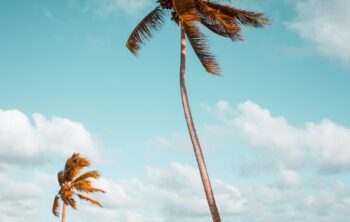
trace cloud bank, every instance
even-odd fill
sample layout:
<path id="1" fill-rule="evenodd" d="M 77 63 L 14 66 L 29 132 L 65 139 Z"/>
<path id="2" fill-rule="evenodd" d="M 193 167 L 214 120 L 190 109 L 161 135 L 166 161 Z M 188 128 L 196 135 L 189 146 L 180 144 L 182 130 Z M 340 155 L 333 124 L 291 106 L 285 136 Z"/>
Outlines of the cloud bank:
<path id="1" fill-rule="evenodd" d="M 317 123 L 308 122 L 301 126 L 292 125 L 284 116 L 275 116 L 268 110 L 251 101 L 246 101 L 235 106 L 223 100 L 212 106 L 205 106 L 206 110 L 216 116 L 220 124 L 214 126 L 208 125 L 202 126 L 200 131 L 205 133 L 207 141 L 225 141 L 229 144 L 238 137 L 247 143 L 257 153 L 263 153 L 275 157 L 275 162 L 265 159 L 248 165 L 243 162 L 239 163 L 243 170 L 239 183 L 233 182 L 227 183 L 212 176 L 211 180 L 218 206 L 224 221 L 259 222 L 277 222 L 281 221 L 292 222 L 302 220 L 306 222 L 320 221 L 325 222 L 348 222 L 350 208 L 350 191 L 346 179 L 341 173 L 348 170 L 350 165 L 349 155 L 350 129 L 325 119 Z M 175 222 L 179 221 L 190 222 L 210 221 L 209 211 L 197 168 L 183 163 L 173 162 L 166 166 L 145 166 L 145 173 L 138 177 L 129 177 L 122 179 L 112 179 L 102 178 L 96 182 L 96 186 L 105 189 L 107 193 L 93 196 L 103 204 L 104 208 L 95 207 L 79 200 L 78 205 L 79 213 L 70 209 L 67 220 L 78 221 Z M 91 134 L 79 123 L 67 119 L 56 117 L 48 119 L 39 114 L 34 114 L 32 120 L 18 110 L 0 110 L 0 135 L 7 135 L 0 137 L 2 163 L 10 156 L 14 156 L 11 161 L 7 160 L 7 164 L 16 164 L 23 167 L 33 167 L 32 161 L 39 159 L 44 159 L 52 153 L 63 156 L 69 151 L 64 149 L 67 144 L 74 144 L 82 149 L 93 142 Z M 51 205 L 45 208 L 47 218 L 43 218 L 40 203 L 50 202 L 57 191 L 56 175 L 35 171 L 31 182 L 12 178 L 10 173 L 6 174 L 0 172 L 0 221 L 20 222 L 29 220 L 34 221 L 46 221 L 54 216 L 49 215 Z M 167 148 L 175 147 L 177 139 L 180 145 L 188 146 L 187 142 L 180 140 L 183 136 L 162 137 L 159 143 Z M 336 175 L 325 174 L 321 175 L 308 171 L 308 167 L 322 169 L 333 169 Z M 28 165 L 16 163 L 25 159 Z M 93 148 L 92 153 L 99 152 Z"/>
<path id="2" fill-rule="evenodd" d="M 81 215 L 84 215 L 92 221 L 112 221 L 117 220 L 131 222 L 173 222 L 182 221 L 186 222 L 203 221 L 210 221 L 209 211 L 202 186 L 198 170 L 189 165 L 176 162 L 172 162 L 168 167 L 146 166 L 145 171 L 146 180 L 142 181 L 136 177 L 123 180 L 109 180 L 104 178 L 94 183 L 108 192 L 104 195 L 98 195 L 97 197 L 104 205 L 103 209 L 81 204 Z M 212 182 L 216 195 L 217 202 L 222 214 L 227 218 L 242 214 L 247 211 L 247 202 L 239 189 L 234 186 L 219 180 L 214 179 Z"/>
<path id="3" fill-rule="evenodd" d="M 40 213 L 38 205 L 36 204 L 39 198 L 43 196 L 43 193 L 41 189 L 33 183 L 18 181 L 11 179 L 6 175 L 0 173 L 0 221 L 13 222 L 36 221 L 38 220 Z"/>
<path id="4" fill-rule="evenodd" d="M 266 149 L 281 155 L 288 165 L 295 166 L 302 164 L 310 163 L 315 164 L 324 169 L 343 170 L 350 169 L 350 129 L 344 126 L 339 125 L 328 119 L 324 119 L 318 123 L 310 122 L 305 123 L 303 127 L 296 127 L 291 124 L 282 116 L 273 116 L 269 110 L 262 108 L 258 105 L 250 101 L 239 104 L 237 107 L 232 107 L 227 101 L 219 101 L 216 105 L 213 111 L 223 122 L 226 126 L 230 126 L 232 131 L 240 136 L 253 146 L 259 149 Z"/>

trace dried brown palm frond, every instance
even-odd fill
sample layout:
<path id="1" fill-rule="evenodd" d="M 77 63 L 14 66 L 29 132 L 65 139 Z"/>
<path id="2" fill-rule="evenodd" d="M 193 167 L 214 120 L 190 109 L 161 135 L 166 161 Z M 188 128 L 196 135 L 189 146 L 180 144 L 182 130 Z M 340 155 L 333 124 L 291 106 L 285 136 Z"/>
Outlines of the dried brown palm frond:
<path id="1" fill-rule="evenodd" d="M 74 200 L 74 195 L 80 195 L 87 200 L 102 207 L 100 203 L 90 198 L 77 193 L 78 192 L 85 192 L 89 193 L 100 192 L 104 193 L 105 191 L 99 189 L 92 186 L 92 182 L 88 179 L 96 179 L 100 177 L 100 173 L 97 171 L 90 171 L 86 172 L 79 176 L 78 177 L 79 172 L 83 167 L 90 166 L 90 162 L 88 159 L 81 157 L 79 153 L 74 153 L 66 162 L 65 166 L 64 171 L 60 171 L 57 175 L 58 181 L 60 185 L 60 189 L 57 195 L 55 196 L 52 209 L 52 213 L 56 216 L 58 216 L 59 198 L 63 203 L 62 212 L 65 212 L 66 206 L 70 206 L 75 209 L 77 209 L 77 203 L 75 198 Z M 62 213 L 62 220 L 63 222 L 65 213 Z"/>
<path id="2" fill-rule="evenodd" d="M 208 72 L 214 74 L 219 74 L 219 67 L 210 51 L 208 43 L 204 35 L 202 34 L 197 26 L 197 22 L 200 23 L 213 32 L 221 36 L 229 38 L 232 40 L 242 40 L 240 33 L 241 29 L 240 25 L 245 25 L 255 27 L 261 27 L 268 24 L 268 19 L 264 17 L 263 13 L 254 12 L 235 8 L 229 5 L 222 5 L 217 2 L 232 2 L 229 0 L 219 0 L 216 2 L 201 0 L 158 0 L 159 6 L 148 14 L 136 27 L 131 34 L 127 42 L 127 48 L 135 55 L 140 48 L 144 41 L 152 37 L 153 31 L 158 30 L 164 22 L 164 12 L 171 9 L 171 19 L 187 30 L 186 35 L 190 41 L 192 46 L 201 62 Z"/>
<path id="3" fill-rule="evenodd" d="M 60 171 L 57 175 L 58 182 L 61 187 L 65 181 L 65 179 L 64 172 L 62 171 Z"/>
<path id="4" fill-rule="evenodd" d="M 77 190 L 77 191 L 91 193 L 96 192 L 100 192 L 105 193 L 105 191 L 101 189 L 96 188 L 92 186 L 91 181 L 87 180 L 82 180 L 75 182 L 71 184 L 71 187 Z"/>
<path id="5" fill-rule="evenodd" d="M 205 36 L 198 28 L 193 21 L 189 21 L 191 22 L 183 22 L 182 25 L 185 31 L 187 37 L 194 51 L 204 67 L 205 67 L 206 71 L 212 74 L 219 75 L 220 75 L 220 70 L 219 66 L 216 61 L 214 56 L 210 53 L 208 42 Z"/>
<path id="6" fill-rule="evenodd" d="M 209 2 L 204 3 L 206 4 L 211 8 L 217 10 L 217 11 L 226 15 L 229 16 L 236 18 L 240 24 L 255 27 L 263 27 L 263 26 L 268 24 L 268 19 L 264 17 L 263 18 L 264 14 L 262 13 L 252 12 L 250 11 L 237 9 L 231 6 L 218 4 L 219 3 Z"/>
<path id="7" fill-rule="evenodd" d="M 129 37 L 126 45 L 129 50 L 134 54 L 138 54 L 137 53 L 144 41 L 149 39 L 153 36 L 153 32 L 160 29 L 164 23 L 164 15 L 165 11 L 159 7 L 157 7 L 152 11 L 138 24 Z"/>
<path id="8" fill-rule="evenodd" d="M 76 200 L 74 198 L 70 197 L 68 197 L 67 200 L 67 205 L 71 206 L 73 209 L 77 209 L 76 204 Z"/>
<path id="9" fill-rule="evenodd" d="M 227 15 L 222 13 L 221 12 L 210 7 L 205 3 L 207 2 L 200 1 L 196 1 L 196 9 L 198 14 L 201 19 L 201 23 L 209 29 L 215 33 L 221 36 L 230 38 L 232 40 L 239 40 L 241 39 L 240 35 L 240 31 L 241 29 L 237 23 L 237 22 L 236 18 Z"/>
<path id="10" fill-rule="evenodd" d="M 93 204 L 97 205 L 101 207 L 103 207 L 99 202 L 91 198 L 84 195 L 78 194 L 77 194 L 80 199 L 88 201 L 92 203 Z"/>
<path id="11" fill-rule="evenodd" d="M 52 212 L 57 218 L 59 215 L 58 211 L 59 205 L 59 195 L 56 195 L 53 202 Z"/>
<path id="12" fill-rule="evenodd" d="M 64 171 L 65 180 L 68 182 L 73 180 L 78 174 L 83 167 L 91 166 L 89 165 L 91 164 L 90 161 L 88 159 L 81 157 L 79 153 L 74 153 L 71 158 L 69 158 L 66 162 L 65 168 Z"/>
<path id="13" fill-rule="evenodd" d="M 98 179 L 96 178 L 100 177 L 100 173 L 97 171 L 89 171 L 81 175 L 75 179 L 74 180 L 72 183 L 75 183 L 79 181 L 85 180 L 91 178 Z"/>
<path id="14" fill-rule="evenodd" d="M 210 53 L 210 49 L 208 43 L 208 41 L 204 34 L 198 28 L 195 23 L 201 21 L 200 17 L 198 15 L 195 10 L 195 6 L 194 1 L 190 0 L 173 0 L 174 4 L 173 6 L 175 10 L 179 17 L 179 21 L 182 27 L 185 31 L 186 35 L 190 42 L 192 47 L 202 64 L 205 68 L 207 72 L 218 75 L 220 70 L 214 56 Z"/>
<path id="15" fill-rule="evenodd" d="M 173 8 L 176 13 L 179 17 L 180 22 L 196 19 L 198 20 L 198 17 L 195 12 L 195 5 L 193 0 L 172 0 L 173 2 Z"/>
<path id="16" fill-rule="evenodd" d="M 72 190 L 70 185 L 66 184 L 65 183 L 59 192 L 60 196 L 62 200 L 63 201 L 64 201 L 69 197 L 73 196 L 74 195 L 74 191 Z"/>
<path id="17" fill-rule="evenodd" d="M 72 182 L 70 186 L 70 187 L 75 189 L 79 191 L 83 190 L 85 188 L 91 187 L 92 185 L 91 181 L 87 180 L 81 180 L 73 182 Z"/>

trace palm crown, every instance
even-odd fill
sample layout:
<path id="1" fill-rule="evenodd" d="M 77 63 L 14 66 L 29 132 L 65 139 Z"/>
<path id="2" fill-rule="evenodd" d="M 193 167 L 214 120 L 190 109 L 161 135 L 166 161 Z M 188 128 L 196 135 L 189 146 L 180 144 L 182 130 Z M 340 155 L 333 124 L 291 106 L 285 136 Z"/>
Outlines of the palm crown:
<path id="1" fill-rule="evenodd" d="M 219 74 L 220 70 L 215 58 L 210 52 L 208 42 L 204 34 L 198 29 L 198 24 L 201 24 L 213 32 L 221 36 L 229 38 L 232 40 L 242 40 L 240 33 L 241 30 L 240 25 L 245 25 L 258 28 L 268 24 L 268 20 L 260 13 L 237 9 L 231 6 L 226 5 L 222 5 L 218 3 L 202 0 L 158 0 L 159 5 L 144 18 L 136 27 L 131 34 L 127 42 L 127 48 L 136 55 L 144 41 L 151 38 L 154 31 L 161 28 L 165 21 L 165 16 L 167 12 L 171 11 L 171 20 L 182 26 L 191 45 L 197 56 L 207 72 L 214 74 Z"/>
<path id="2" fill-rule="evenodd" d="M 89 171 L 79 176 L 78 175 L 81 169 L 88 166 L 91 164 L 89 160 L 85 158 L 81 157 L 79 153 L 74 153 L 66 162 L 64 170 L 59 172 L 57 176 L 60 187 L 59 193 L 55 196 L 52 211 L 55 216 L 58 216 L 59 199 L 61 199 L 64 204 L 76 209 L 76 201 L 72 196 L 76 195 L 81 199 L 88 201 L 91 203 L 102 207 L 102 205 L 97 201 L 91 198 L 81 194 L 81 192 L 89 193 L 100 192 L 104 193 L 106 191 L 93 187 L 90 180 L 91 178 L 95 179 L 99 178 L 100 175 L 98 171 Z"/>

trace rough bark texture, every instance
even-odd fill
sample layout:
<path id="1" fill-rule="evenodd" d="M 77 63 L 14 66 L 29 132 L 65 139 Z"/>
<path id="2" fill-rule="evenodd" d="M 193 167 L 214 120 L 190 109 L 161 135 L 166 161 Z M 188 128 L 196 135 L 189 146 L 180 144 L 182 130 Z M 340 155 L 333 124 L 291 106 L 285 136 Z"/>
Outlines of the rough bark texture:
<path id="1" fill-rule="evenodd" d="M 212 189 L 210 181 L 205 164 L 202 152 L 198 138 L 196 132 L 192 118 L 190 110 L 185 81 L 185 70 L 186 48 L 186 42 L 185 31 L 181 26 L 181 54 L 180 77 L 180 85 L 182 101 L 186 120 L 190 136 L 193 146 L 198 165 L 203 185 L 208 203 L 211 212 L 212 218 L 214 222 L 221 222 L 220 216 L 218 211 Z"/>
<path id="2" fill-rule="evenodd" d="M 66 212 L 66 205 L 63 201 L 62 212 L 62 222 L 65 222 Z"/>

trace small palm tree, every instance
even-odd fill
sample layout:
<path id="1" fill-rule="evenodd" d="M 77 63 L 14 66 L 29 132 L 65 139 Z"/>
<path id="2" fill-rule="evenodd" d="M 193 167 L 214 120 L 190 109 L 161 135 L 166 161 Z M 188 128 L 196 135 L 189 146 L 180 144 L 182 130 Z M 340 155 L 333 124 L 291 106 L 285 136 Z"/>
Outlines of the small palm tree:
<path id="1" fill-rule="evenodd" d="M 89 171 L 79 176 L 78 175 L 81 169 L 88 166 L 91 164 L 89 160 L 85 158 L 81 157 L 79 153 L 74 153 L 66 162 L 64 170 L 59 172 L 57 175 L 59 186 L 60 184 L 60 189 L 57 195 L 55 196 L 52 209 L 53 214 L 58 217 L 59 215 L 58 211 L 59 203 L 59 198 L 63 202 L 62 213 L 62 222 L 65 222 L 66 209 L 66 205 L 70 206 L 74 209 L 77 209 L 76 205 L 76 201 L 72 196 L 77 195 L 80 199 L 88 201 L 93 204 L 102 207 L 102 205 L 97 201 L 91 198 L 80 193 L 81 192 L 90 193 L 99 192 L 106 193 L 103 190 L 93 187 L 90 178 L 97 179 L 100 175 L 98 171 Z"/>
<path id="2" fill-rule="evenodd" d="M 222 5 L 216 2 L 212 2 L 208 0 L 157 0 L 159 5 L 144 18 L 135 28 L 128 39 L 126 46 L 133 54 L 137 54 L 144 41 L 151 38 L 154 31 L 159 30 L 165 21 L 165 16 L 167 12 L 171 12 L 171 19 L 181 27 L 181 53 L 180 76 L 180 85 L 182 101 L 186 120 L 190 136 L 199 168 L 200 174 L 210 210 L 214 222 L 221 222 L 220 216 L 215 201 L 200 145 L 194 125 L 190 109 L 185 82 L 186 37 L 187 37 L 194 51 L 207 72 L 217 75 L 221 72 L 215 58 L 210 52 L 209 46 L 206 38 L 197 25 L 202 24 L 211 31 L 221 36 L 229 38 L 232 40 L 241 40 L 240 31 L 240 25 L 245 25 L 255 27 L 261 27 L 268 24 L 268 20 L 264 18 L 262 13 L 259 13 L 242 10 L 226 5 Z"/>

